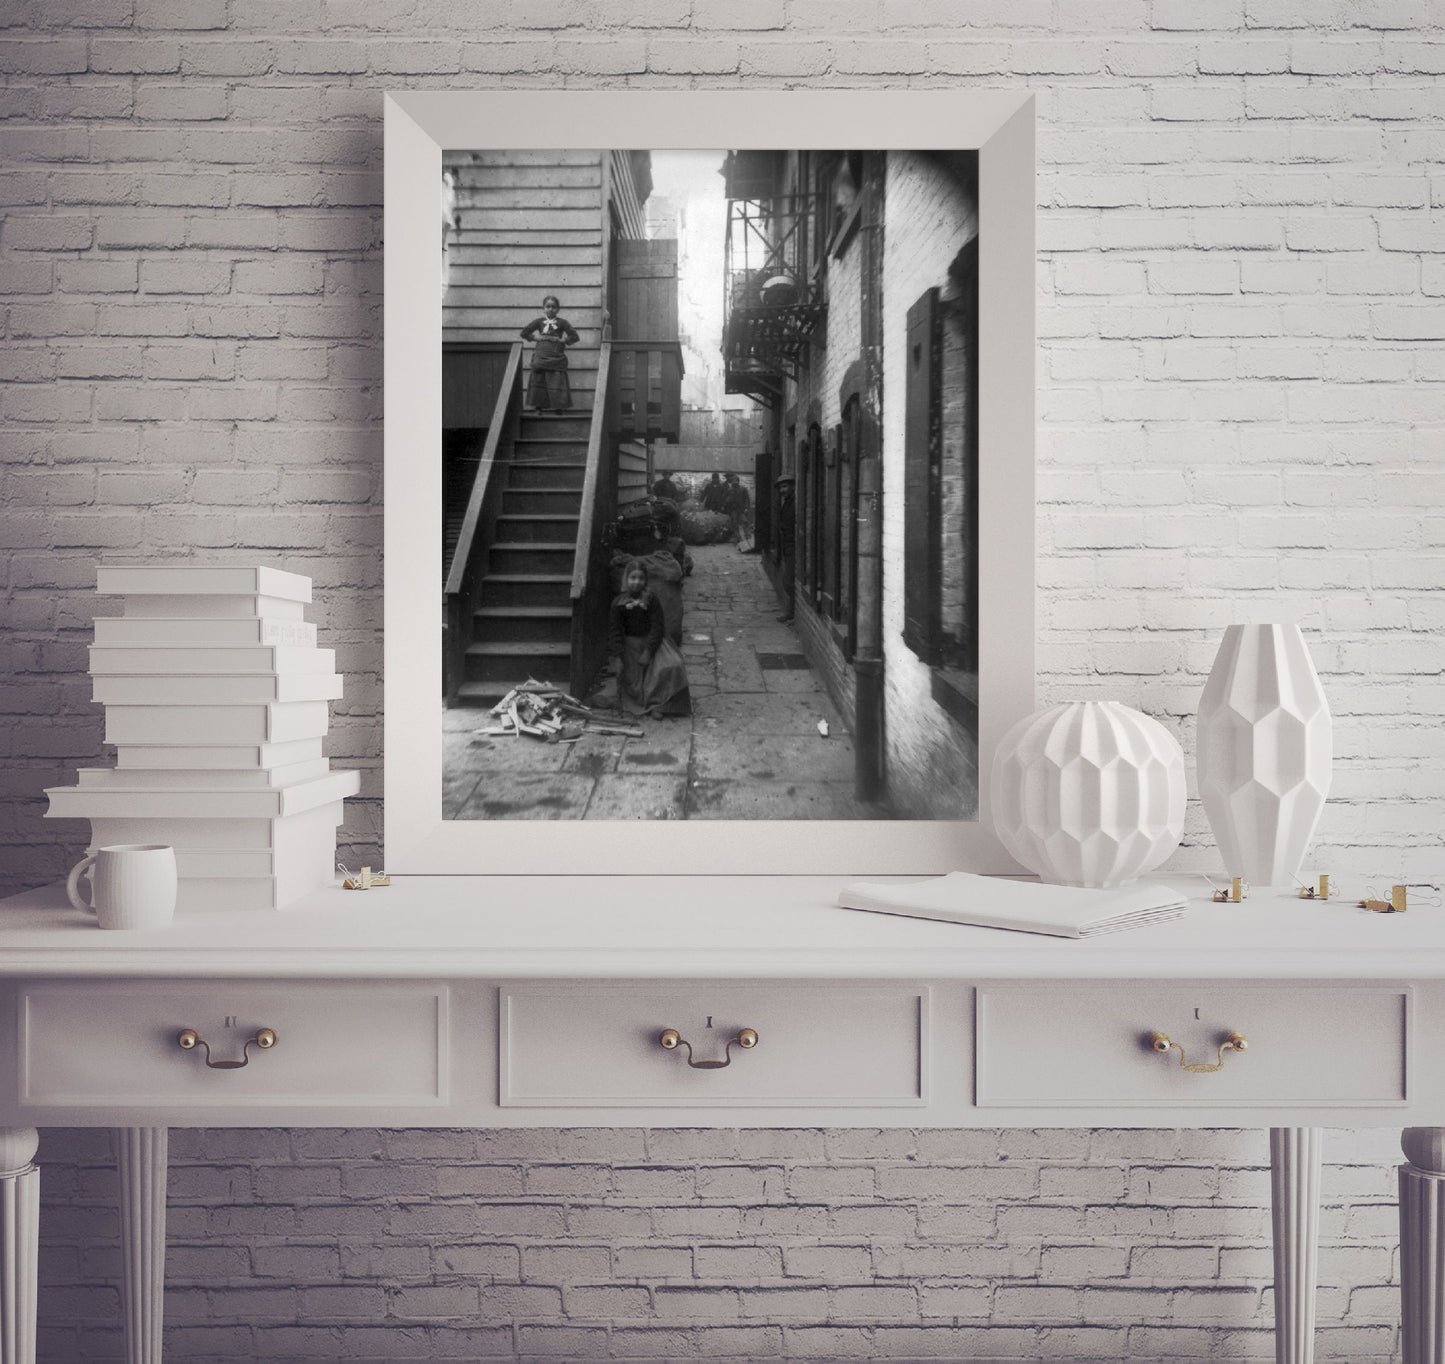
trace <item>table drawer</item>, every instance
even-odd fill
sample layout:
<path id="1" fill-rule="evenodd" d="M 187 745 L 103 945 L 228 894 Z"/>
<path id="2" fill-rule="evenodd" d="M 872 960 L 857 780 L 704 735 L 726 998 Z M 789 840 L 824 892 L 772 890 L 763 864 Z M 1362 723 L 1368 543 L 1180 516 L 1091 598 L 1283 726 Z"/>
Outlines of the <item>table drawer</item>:
<path id="1" fill-rule="evenodd" d="M 263 1105 L 332 1106 L 399 1104 L 426 1106 L 446 1102 L 448 988 L 424 983 L 253 982 L 229 981 L 192 982 L 70 982 L 28 986 L 17 997 L 21 1105 L 52 1108 L 145 1104 L 205 1108 L 232 1103 L 241 1109 Z M 251 1044 L 244 1068 L 209 1068 L 203 1046 L 184 1051 L 176 1041 L 183 1029 L 193 1029 L 209 1044 L 211 1061 L 241 1060 L 246 1040 L 267 1028 L 276 1032 L 276 1045 L 266 1050 Z"/>
<path id="2" fill-rule="evenodd" d="M 1236 985 L 1101 983 L 1056 985 L 1025 983 L 982 986 L 976 991 L 975 1100 L 979 1107 L 1041 1106 L 1050 1107 L 1348 1106 L 1401 1105 L 1407 1101 L 1412 1001 L 1408 987 L 1290 983 Z M 1248 1041 L 1245 1051 L 1226 1051 L 1217 1072 L 1184 1071 L 1179 1047 L 1190 1066 L 1220 1062 L 1219 1044 L 1236 1031 Z M 1156 1051 L 1151 1035 L 1159 1031 L 1178 1047 Z"/>
<path id="3" fill-rule="evenodd" d="M 500 993 L 500 1103 L 504 1106 L 619 1108 L 665 1105 L 674 1107 L 757 1106 L 920 1106 L 927 1101 L 929 991 L 924 987 L 879 987 L 783 982 L 762 986 L 723 984 L 628 984 L 506 987 Z M 759 1040 L 750 1050 L 734 1043 L 726 1068 L 693 1068 L 686 1044 L 665 1050 L 658 1039 L 671 1028 L 692 1048 L 692 1061 L 721 1061 L 729 1056 L 727 1042 L 748 1028 Z"/>

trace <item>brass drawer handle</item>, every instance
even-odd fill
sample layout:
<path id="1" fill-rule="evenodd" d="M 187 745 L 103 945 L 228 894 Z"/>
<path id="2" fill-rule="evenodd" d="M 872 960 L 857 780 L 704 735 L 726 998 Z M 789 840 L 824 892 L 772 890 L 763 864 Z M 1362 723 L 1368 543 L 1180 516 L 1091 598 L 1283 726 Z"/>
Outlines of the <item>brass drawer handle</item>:
<path id="1" fill-rule="evenodd" d="M 262 1028 L 244 1043 L 242 1059 L 236 1060 L 212 1060 L 210 1044 L 193 1029 L 187 1028 L 178 1035 L 177 1042 L 182 1050 L 190 1051 L 199 1046 L 205 1049 L 205 1062 L 208 1068 L 226 1070 L 243 1068 L 249 1063 L 249 1047 L 253 1044 L 264 1050 L 274 1047 L 278 1040 L 277 1032 L 269 1028 Z"/>
<path id="2" fill-rule="evenodd" d="M 754 1029 L 744 1028 L 726 1042 L 724 1059 L 694 1060 L 692 1045 L 674 1029 L 669 1028 L 660 1033 L 659 1042 L 663 1049 L 671 1051 L 681 1046 L 687 1048 L 688 1065 L 692 1068 L 709 1070 L 725 1068 L 731 1064 L 731 1048 L 735 1044 L 746 1051 L 758 1046 L 759 1036 Z"/>
<path id="3" fill-rule="evenodd" d="M 1248 1045 L 1247 1038 L 1240 1032 L 1231 1032 L 1218 1048 L 1218 1058 L 1216 1063 L 1199 1063 L 1187 1064 L 1185 1050 L 1180 1044 L 1172 1042 L 1164 1032 L 1154 1031 L 1151 1035 L 1151 1043 L 1154 1051 L 1165 1054 L 1173 1048 L 1178 1048 L 1180 1055 L 1180 1069 L 1193 1073 L 1211 1073 L 1219 1071 L 1223 1064 L 1226 1051 L 1244 1052 Z"/>

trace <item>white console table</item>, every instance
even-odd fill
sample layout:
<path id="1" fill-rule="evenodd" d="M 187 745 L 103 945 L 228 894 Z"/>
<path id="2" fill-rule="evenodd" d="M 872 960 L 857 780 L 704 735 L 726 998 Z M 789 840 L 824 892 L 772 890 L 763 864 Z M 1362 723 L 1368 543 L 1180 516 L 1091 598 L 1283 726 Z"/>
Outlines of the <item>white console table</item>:
<path id="1" fill-rule="evenodd" d="M 1051 1126 L 1272 1127 L 1278 1360 L 1301 1364 L 1311 1359 L 1320 1127 L 1400 1123 L 1407 1162 L 1400 1167 L 1405 1362 L 1445 1364 L 1445 1075 L 1445 918 L 1425 910 L 1390 916 L 1263 891 L 1238 906 L 1198 901 L 1184 920 L 1082 942 L 844 911 L 832 905 L 841 878 L 406 878 L 364 893 L 325 890 L 288 913 L 193 916 L 159 932 L 101 933 L 51 886 L 0 903 L 0 1360 L 33 1361 L 39 1172 L 32 1163 L 38 1126 L 104 1126 L 119 1130 L 128 1358 L 153 1364 L 161 1358 L 167 1128 L 174 1126 Z M 1248 1048 L 1220 1047 L 1235 1033 Z"/>

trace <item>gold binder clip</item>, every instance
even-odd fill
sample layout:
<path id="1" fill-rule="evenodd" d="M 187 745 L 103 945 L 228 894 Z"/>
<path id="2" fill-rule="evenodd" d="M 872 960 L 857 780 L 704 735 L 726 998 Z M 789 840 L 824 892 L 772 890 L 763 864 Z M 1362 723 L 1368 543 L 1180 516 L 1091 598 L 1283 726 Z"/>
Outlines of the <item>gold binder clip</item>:
<path id="1" fill-rule="evenodd" d="M 1407 886 L 1397 884 L 1392 886 L 1390 900 L 1368 898 L 1358 901 L 1358 906 L 1377 913 L 1401 913 L 1407 911 Z"/>
<path id="2" fill-rule="evenodd" d="M 1212 900 L 1217 903 L 1238 903 L 1247 898 L 1247 886 L 1242 877 L 1234 877 L 1227 889 L 1214 888 L 1212 896 Z"/>
<path id="3" fill-rule="evenodd" d="M 337 867 L 343 874 L 342 888 L 349 890 L 366 890 L 376 887 L 390 886 L 390 878 L 384 871 L 373 873 L 369 866 L 363 866 L 358 873 L 352 874 L 345 865 L 338 862 Z"/>

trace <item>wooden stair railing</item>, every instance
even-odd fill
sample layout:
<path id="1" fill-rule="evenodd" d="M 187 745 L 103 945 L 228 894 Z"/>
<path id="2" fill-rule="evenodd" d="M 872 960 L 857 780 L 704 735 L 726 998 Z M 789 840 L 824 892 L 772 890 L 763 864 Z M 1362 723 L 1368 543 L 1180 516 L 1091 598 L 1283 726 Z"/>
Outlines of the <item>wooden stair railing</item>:
<path id="1" fill-rule="evenodd" d="M 493 539 L 505 481 L 497 467 L 509 457 L 517 434 L 522 404 L 522 344 L 518 341 L 511 346 L 484 447 L 444 585 L 443 693 L 446 706 L 454 704 L 465 673 L 465 654 L 471 639 L 471 627 L 485 573 L 486 557 Z"/>
<path id="2" fill-rule="evenodd" d="M 582 700 L 606 660 L 607 616 L 611 595 L 604 534 L 606 525 L 616 517 L 616 438 L 610 419 L 613 409 L 612 341 L 601 342 L 588 444 L 571 589 L 572 623 L 569 689 Z"/>

